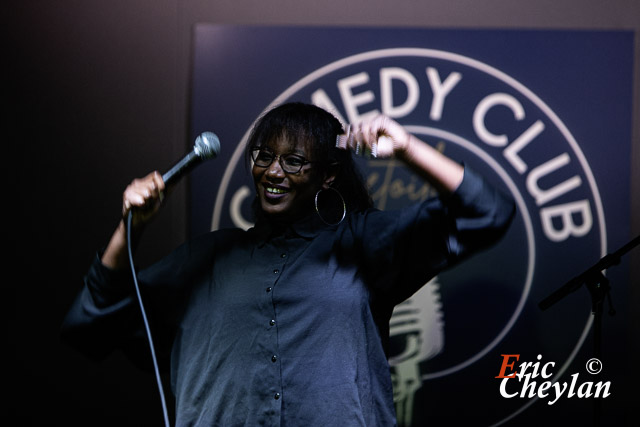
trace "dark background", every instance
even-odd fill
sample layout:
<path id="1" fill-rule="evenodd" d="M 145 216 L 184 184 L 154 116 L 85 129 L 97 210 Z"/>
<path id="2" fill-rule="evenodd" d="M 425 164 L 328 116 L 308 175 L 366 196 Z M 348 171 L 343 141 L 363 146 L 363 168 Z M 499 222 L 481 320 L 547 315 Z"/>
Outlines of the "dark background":
<path id="1" fill-rule="evenodd" d="M 119 219 L 121 193 L 133 177 L 168 168 L 189 149 L 188 132 L 192 24 L 199 22 L 238 24 L 379 26 L 441 28 L 623 29 L 636 31 L 631 190 L 632 236 L 640 234 L 640 66 L 640 3 L 634 0 L 597 1 L 593 0 L 496 0 L 490 1 L 456 0 L 343 1 L 329 0 L 322 2 L 237 0 L 232 2 L 187 0 L 43 1 L 30 0 L 2 2 L 3 151 L 5 187 L 3 204 L 6 280 L 5 312 L 9 313 L 4 347 L 10 354 L 5 383 L 9 395 L 7 420 L 17 415 L 16 425 L 89 425 L 150 426 L 163 424 L 154 376 L 134 369 L 118 353 L 99 363 L 93 363 L 59 343 L 58 332 L 63 317 L 82 283 L 82 278 L 97 249 L 106 244 Z M 146 233 L 137 256 L 142 265 L 169 251 L 188 235 L 187 186 L 183 181 L 171 196 L 164 211 Z M 614 298 L 628 298 L 632 313 L 640 304 L 640 248 L 631 253 L 631 289 L 614 292 Z M 638 331 L 631 326 L 629 336 L 629 373 L 640 382 L 635 364 L 640 358 Z M 640 319 L 636 310 L 632 326 Z"/>

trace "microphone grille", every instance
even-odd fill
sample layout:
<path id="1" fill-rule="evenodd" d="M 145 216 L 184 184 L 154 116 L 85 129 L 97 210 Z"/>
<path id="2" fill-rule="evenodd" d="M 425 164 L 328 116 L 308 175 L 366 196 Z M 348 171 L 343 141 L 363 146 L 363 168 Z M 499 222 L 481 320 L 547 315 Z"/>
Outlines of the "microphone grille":
<path id="1" fill-rule="evenodd" d="M 204 159 L 212 158 L 217 156 L 220 150 L 220 142 L 218 136 L 212 132 L 206 131 L 197 136 L 195 143 L 194 152 L 200 157 Z"/>

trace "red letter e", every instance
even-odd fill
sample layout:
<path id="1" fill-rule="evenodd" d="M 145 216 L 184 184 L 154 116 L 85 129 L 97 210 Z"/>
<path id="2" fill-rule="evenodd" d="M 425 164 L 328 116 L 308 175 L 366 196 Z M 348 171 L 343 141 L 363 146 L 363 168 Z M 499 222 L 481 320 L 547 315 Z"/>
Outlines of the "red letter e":
<path id="1" fill-rule="evenodd" d="M 514 371 L 511 375 L 505 375 L 507 367 L 513 369 L 514 362 L 508 363 L 509 359 L 509 358 L 513 357 L 517 360 L 519 360 L 519 354 L 502 354 L 503 360 L 499 375 L 494 378 L 515 378 L 518 371 Z"/>

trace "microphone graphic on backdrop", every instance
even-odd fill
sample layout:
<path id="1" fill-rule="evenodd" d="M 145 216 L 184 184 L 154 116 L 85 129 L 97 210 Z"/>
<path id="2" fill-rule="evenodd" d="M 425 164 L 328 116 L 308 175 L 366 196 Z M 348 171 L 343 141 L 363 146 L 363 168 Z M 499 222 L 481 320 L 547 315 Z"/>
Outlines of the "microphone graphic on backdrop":
<path id="1" fill-rule="evenodd" d="M 200 134 L 196 138 L 193 150 L 177 163 L 168 171 L 161 176 L 166 185 L 173 184 L 182 176 L 204 160 L 217 157 L 220 150 L 220 142 L 218 136 L 212 132 L 207 131 Z"/>
<path id="2" fill-rule="evenodd" d="M 441 303 L 439 297 L 439 285 L 436 278 L 431 280 L 411 297 L 395 307 L 390 322 L 390 337 L 403 337 L 404 347 L 400 354 L 389 358 L 389 363 L 392 367 L 392 375 L 398 426 L 412 426 L 412 419 L 415 393 L 422 385 L 419 363 L 432 358 L 442 351 L 444 344 L 444 322 L 442 318 Z"/>

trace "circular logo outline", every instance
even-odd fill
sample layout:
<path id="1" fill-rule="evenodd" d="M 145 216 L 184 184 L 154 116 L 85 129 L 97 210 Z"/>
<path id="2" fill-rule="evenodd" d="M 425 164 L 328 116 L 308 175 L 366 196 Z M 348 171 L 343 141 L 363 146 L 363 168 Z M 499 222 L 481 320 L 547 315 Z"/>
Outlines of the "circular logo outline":
<path id="1" fill-rule="evenodd" d="M 352 55 L 327 64 L 301 78 L 276 97 L 262 112 L 266 112 L 285 101 L 310 83 L 330 73 L 350 65 L 376 59 L 411 56 L 440 59 L 461 64 L 485 73 L 501 81 L 511 87 L 524 96 L 541 110 L 551 121 L 561 133 L 576 157 L 586 178 L 593 198 L 598 220 L 598 230 L 600 234 L 600 257 L 605 256 L 607 249 L 607 238 L 605 216 L 599 191 L 590 167 L 576 140 L 566 126 L 550 107 L 529 89 L 520 82 L 503 72 L 483 62 L 455 53 L 433 49 L 404 47 L 374 50 Z M 251 129 L 249 128 L 245 133 L 234 151 L 225 170 L 217 192 L 211 224 L 211 230 L 218 229 L 227 189 L 236 165 L 241 157 Z M 593 322 L 593 318 L 590 313 L 575 347 L 554 377 L 556 379 L 562 376 L 574 359 L 586 339 Z M 513 418 L 537 401 L 537 397 L 531 399 L 519 409 L 494 425 L 499 425 Z M 471 359 L 477 360 L 475 356 Z"/>

